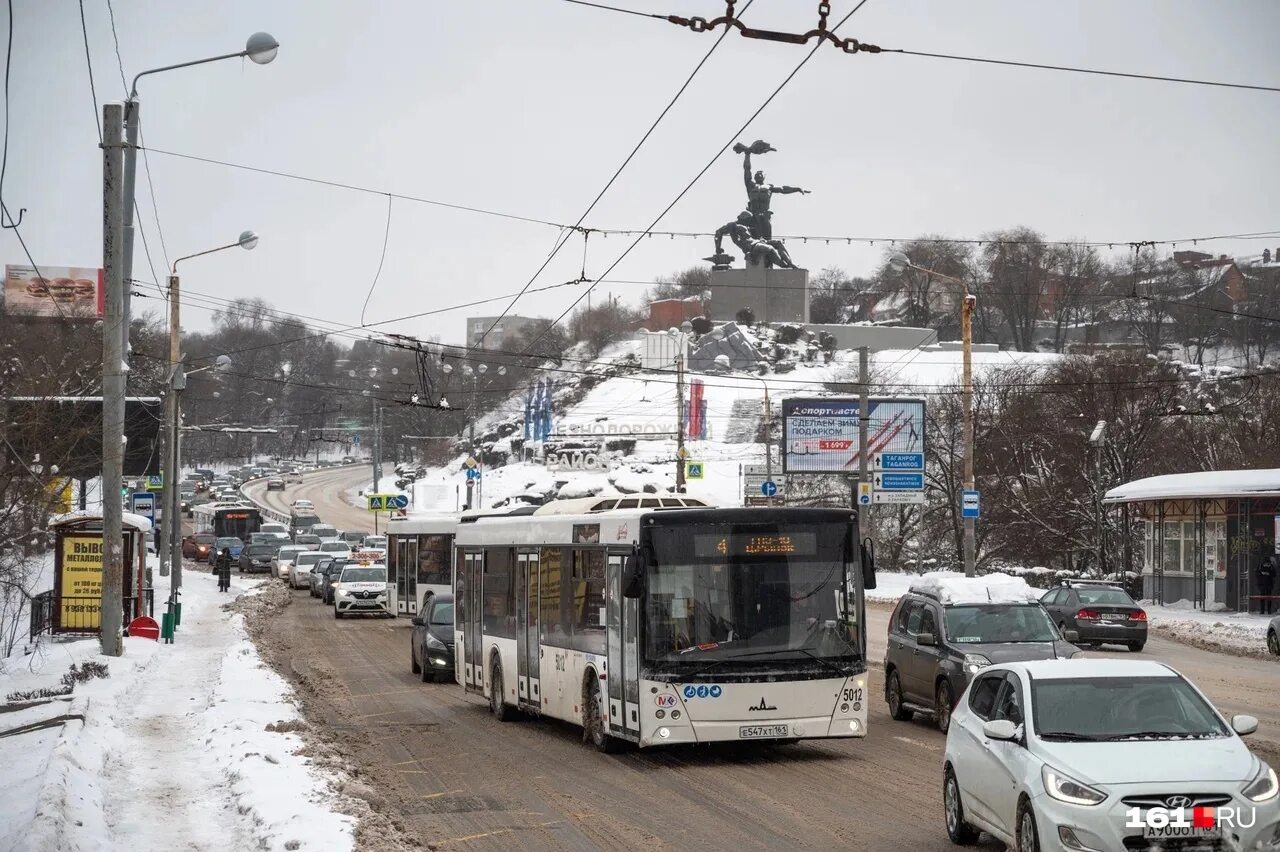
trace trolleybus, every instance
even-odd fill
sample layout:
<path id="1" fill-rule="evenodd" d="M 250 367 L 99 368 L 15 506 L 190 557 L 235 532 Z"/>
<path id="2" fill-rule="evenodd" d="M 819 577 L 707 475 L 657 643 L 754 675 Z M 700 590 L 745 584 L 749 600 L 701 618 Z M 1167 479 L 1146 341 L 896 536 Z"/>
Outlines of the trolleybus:
<path id="1" fill-rule="evenodd" d="M 449 593 L 452 589 L 452 561 L 454 534 L 458 522 L 457 515 L 413 515 L 406 518 L 394 518 L 390 521 L 387 533 L 388 592 L 394 614 L 411 616 L 423 611 L 423 603 L 427 595 Z"/>
<path id="2" fill-rule="evenodd" d="M 218 505 L 208 503 L 195 506 L 192 513 L 194 533 L 210 533 L 218 537 L 236 537 L 248 544 L 252 533 L 257 532 L 262 524 L 262 518 L 258 508 L 246 505 Z"/>
<path id="3" fill-rule="evenodd" d="M 455 569 L 456 676 L 467 692 L 484 696 L 500 720 L 520 711 L 582 724 L 585 739 L 604 751 L 623 741 L 648 746 L 730 740 L 782 740 L 866 736 L 868 689 L 864 590 L 875 586 L 874 566 L 860 555 L 854 510 L 806 508 L 684 508 L 698 501 L 678 496 L 561 500 L 522 516 L 462 518 L 457 527 Z"/>

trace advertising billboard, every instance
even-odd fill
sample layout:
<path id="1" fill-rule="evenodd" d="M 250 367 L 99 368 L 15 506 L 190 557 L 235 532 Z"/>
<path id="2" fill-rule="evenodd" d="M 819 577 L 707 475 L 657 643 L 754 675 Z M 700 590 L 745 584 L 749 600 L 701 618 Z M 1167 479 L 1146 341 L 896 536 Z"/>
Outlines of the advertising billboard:
<path id="1" fill-rule="evenodd" d="M 4 285 L 4 310 L 10 314 L 59 319 L 96 319 L 103 315 L 105 292 L 103 271 L 95 268 L 40 266 L 38 272 L 35 267 L 22 265 L 6 265 Z"/>
<path id="2" fill-rule="evenodd" d="M 856 474 L 860 467 L 859 436 L 859 400 L 855 397 L 817 397 L 783 399 L 783 471 L 789 473 L 830 474 Z M 925 400 L 890 397 L 872 397 L 869 404 L 868 441 L 869 454 L 874 457 L 881 454 L 919 454 L 925 452 Z"/>
<path id="3" fill-rule="evenodd" d="M 62 630 L 97 630 L 100 626 L 100 600 L 102 592 L 103 552 L 103 537 L 99 535 L 67 535 L 62 537 L 59 570 L 61 608 L 58 624 Z"/>

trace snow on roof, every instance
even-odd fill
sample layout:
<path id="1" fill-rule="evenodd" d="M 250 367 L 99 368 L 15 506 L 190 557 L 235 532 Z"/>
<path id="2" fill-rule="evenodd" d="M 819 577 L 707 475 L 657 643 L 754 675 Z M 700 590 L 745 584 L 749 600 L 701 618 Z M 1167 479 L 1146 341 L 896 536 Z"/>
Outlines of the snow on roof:
<path id="1" fill-rule="evenodd" d="M 911 586 L 911 591 L 936 596 L 944 605 L 974 603 L 1018 603 L 1038 601 L 1043 592 L 1033 589 L 1023 578 L 997 572 L 980 577 L 968 577 L 956 572 L 930 572 L 922 575 L 919 581 Z"/>
<path id="2" fill-rule="evenodd" d="M 82 520 L 96 520 L 101 521 L 103 513 L 99 510 L 79 510 L 51 517 L 49 522 L 50 526 Z M 122 516 L 123 525 L 145 532 L 151 530 L 152 522 L 145 516 L 124 512 Z"/>
<path id="3" fill-rule="evenodd" d="M 1146 478 L 1123 484 L 1109 490 L 1103 499 L 1107 503 L 1122 503 L 1149 500 L 1189 498 L 1215 498 L 1245 496 L 1251 497 L 1280 496 L 1280 469 L 1260 469 L 1256 470 L 1239 470 L 1207 471 L 1166 475 Z"/>

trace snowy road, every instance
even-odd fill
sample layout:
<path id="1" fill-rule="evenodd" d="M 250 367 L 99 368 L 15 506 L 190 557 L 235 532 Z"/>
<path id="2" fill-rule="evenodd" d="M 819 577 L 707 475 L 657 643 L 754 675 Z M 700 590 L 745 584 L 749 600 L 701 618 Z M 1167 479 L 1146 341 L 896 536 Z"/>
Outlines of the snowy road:
<path id="1" fill-rule="evenodd" d="M 265 480 L 246 485 L 244 492 L 253 500 L 288 515 L 292 501 L 299 499 L 311 499 L 321 520 L 344 530 L 374 531 L 374 520 L 370 513 L 354 506 L 346 500 L 345 493 L 350 489 L 363 487 L 372 481 L 372 471 L 369 465 L 362 464 L 331 468 L 305 474 L 303 484 L 289 484 L 285 491 L 265 491 Z"/>

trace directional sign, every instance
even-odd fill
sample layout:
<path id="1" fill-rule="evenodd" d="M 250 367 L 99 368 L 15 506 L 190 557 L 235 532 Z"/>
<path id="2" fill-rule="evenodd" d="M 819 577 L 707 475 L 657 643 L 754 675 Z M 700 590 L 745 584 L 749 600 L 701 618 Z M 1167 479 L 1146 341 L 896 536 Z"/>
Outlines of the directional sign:
<path id="1" fill-rule="evenodd" d="M 149 492 L 138 492 L 131 495 L 132 505 L 131 511 L 135 514 L 141 515 L 154 521 L 155 517 L 155 495 Z"/>
<path id="2" fill-rule="evenodd" d="M 962 492 L 962 518 L 976 518 L 980 517 L 980 496 L 978 490 L 966 490 Z"/>
<path id="3" fill-rule="evenodd" d="M 761 493 L 766 497 L 772 497 L 776 496 L 778 489 L 777 484 L 771 480 L 767 480 L 761 484 Z"/>
<path id="4" fill-rule="evenodd" d="M 907 490 L 903 491 L 875 491 L 873 502 L 877 504 L 923 504 L 925 500 L 925 492 L 921 490 Z"/>
<path id="5" fill-rule="evenodd" d="M 873 478 L 874 485 L 876 490 L 897 491 L 905 491 L 909 490 L 924 491 L 924 474 L 920 472 L 881 472 L 875 474 Z"/>
<path id="6" fill-rule="evenodd" d="M 686 461 L 686 478 L 691 480 L 695 479 L 700 480 L 704 478 L 704 464 L 700 461 Z"/>
<path id="7" fill-rule="evenodd" d="M 872 455 L 873 469 L 877 471 L 922 471 L 924 467 L 924 452 L 885 452 L 883 453 L 876 453 Z"/>
<path id="8" fill-rule="evenodd" d="M 481 477 L 481 473 L 478 469 L 471 468 L 466 471 L 466 476 L 469 481 L 479 480 Z"/>
<path id="9" fill-rule="evenodd" d="M 872 483 L 867 482 L 858 482 L 858 499 L 857 501 L 859 506 L 866 506 L 871 505 L 873 497 Z"/>
<path id="10" fill-rule="evenodd" d="M 409 502 L 408 496 L 403 494 L 398 494 L 391 497 L 388 507 L 396 509 L 403 509 L 407 507 Z"/>

